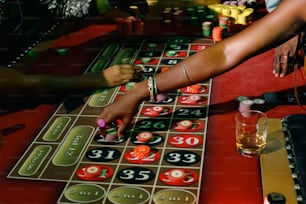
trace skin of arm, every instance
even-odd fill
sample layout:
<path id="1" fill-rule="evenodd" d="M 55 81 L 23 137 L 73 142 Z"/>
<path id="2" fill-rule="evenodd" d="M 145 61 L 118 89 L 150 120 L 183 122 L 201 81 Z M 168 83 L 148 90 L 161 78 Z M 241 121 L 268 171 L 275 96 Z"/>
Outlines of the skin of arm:
<path id="1" fill-rule="evenodd" d="M 16 94 L 29 95 L 27 96 L 42 94 L 64 94 L 79 93 L 99 88 L 106 87 L 112 87 L 124 84 L 133 79 L 138 81 L 141 77 L 138 71 L 140 69 L 131 65 L 115 65 L 106 69 L 102 73 L 85 75 L 69 76 L 39 75 L 27 75 L 9 68 L 3 67 L 0 66 L 0 94 L 3 95 Z"/>
<path id="2" fill-rule="evenodd" d="M 239 33 L 220 42 L 184 60 L 185 66 L 190 79 L 194 83 L 198 83 L 221 74 L 230 70 L 244 61 L 256 55 L 272 48 L 286 41 L 299 32 L 304 24 L 306 17 L 306 13 L 304 9 L 306 5 L 306 0 L 294 1 L 284 0 L 273 13 L 267 15 Z M 122 122 L 118 129 L 118 135 L 121 136 L 124 130 L 130 123 L 137 110 L 140 103 L 149 96 L 147 80 L 139 83 L 118 100 L 104 109 L 98 118 L 102 118 L 106 122 L 110 122 L 120 118 Z M 181 66 L 181 64 L 177 64 L 167 71 L 160 74 L 156 75 L 156 82 L 159 93 L 165 92 L 183 87 L 188 84 Z M 168 79 L 173 79 L 174 75 L 176 80 L 172 80 L 170 84 Z"/>

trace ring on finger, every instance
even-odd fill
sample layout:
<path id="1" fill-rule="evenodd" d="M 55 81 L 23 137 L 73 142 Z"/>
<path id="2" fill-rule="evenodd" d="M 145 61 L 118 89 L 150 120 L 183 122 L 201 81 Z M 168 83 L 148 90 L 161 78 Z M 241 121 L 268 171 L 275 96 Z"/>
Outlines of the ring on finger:
<path id="1" fill-rule="evenodd" d="M 288 56 L 287 55 L 283 55 L 281 56 L 280 57 L 280 63 L 284 64 L 288 64 Z"/>
<path id="2" fill-rule="evenodd" d="M 281 64 L 288 64 L 288 56 L 286 55 L 279 55 L 281 56 L 276 56 L 274 60 L 276 63 Z"/>

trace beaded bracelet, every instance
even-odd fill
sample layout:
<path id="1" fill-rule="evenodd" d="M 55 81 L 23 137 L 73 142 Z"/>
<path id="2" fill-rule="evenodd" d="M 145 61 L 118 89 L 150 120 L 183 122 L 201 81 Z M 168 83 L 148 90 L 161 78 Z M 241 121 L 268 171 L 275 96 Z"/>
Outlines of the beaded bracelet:
<path id="1" fill-rule="evenodd" d="M 184 73 L 184 75 L 189 84 L 192 84 L 192 81 L 190 79 L 185 66 L 183 62 L 181 62 L 181 66 Z"/>
<path id="2" fill-rule="evenodd" d="M 150 76 L 148 79 L 148 89 L 150 94 L 150 98 L 149 102 L 151 103 L 155 103 L 156 101 L 156 97 L 158 93 L 156 82 L 155 74 L 154 76 Z"/>
<path id="3" fill-rule="evenodd" d="M 154 85 L 153 82 L 154 84 L 153 80 L 154 80 L 152 76 L 151 75 L 148 79 L 148 88 L 150 96 L 150 98 L 149 102 L 154 103 L 155 101 L 154 89 Z"/>

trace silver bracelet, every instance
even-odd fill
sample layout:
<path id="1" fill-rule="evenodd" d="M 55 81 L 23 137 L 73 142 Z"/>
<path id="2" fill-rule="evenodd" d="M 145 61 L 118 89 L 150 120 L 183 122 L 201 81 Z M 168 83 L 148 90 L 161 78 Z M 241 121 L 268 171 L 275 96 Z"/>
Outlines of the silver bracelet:
<path id="1" fill-rule="evenodd" d="M 152 77 L 151 75 L 148 79 L 148 89 L 150 94 L 150 98 L 149 102 L 152 103 L 156 103 L 157 101 L 157 97 L 158 91 L 156 82 L 156 78 L 154 74 Z"/>
<path id="2" fill-rule="evenodd" d="M 154 95 L 155 97 L 154 98 L 156 102 L 156 97 L 158 93 L 157 85 L 156 80 L 156 75 L 153 75 L 153 81 Z"/>
<path id="3" fill-rule="evenodd" d="M 184 73 L 184 75 L 189 84 L 192 84 L 193 83 L 190 79 L 185 66 L 183 62 L 181 62 L 181 66 Z"/>

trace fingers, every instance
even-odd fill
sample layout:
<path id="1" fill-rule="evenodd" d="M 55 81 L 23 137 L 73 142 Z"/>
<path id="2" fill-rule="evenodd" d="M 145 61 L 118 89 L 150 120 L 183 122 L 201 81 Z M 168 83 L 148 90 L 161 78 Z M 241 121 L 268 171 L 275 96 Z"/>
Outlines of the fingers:
<path id="1" fill-rule="evenodd" d="M 123 65 L 118 65 L 120 66 L 119 71 L 120 69 L 120 74 L 134 74 L 136 70 L 133 65 L 127 64 L 121 64 Z"/>
<path id="2" fill-rule="evenodd" d="M 98 124 L 99 120 L 102 119 L 105 123 L 109 123 L 114 121 L 117 120 L 118 122 L 118 128 L 117 133 L 120 138 L 122 136 L 124 131 L 129 124 L 130 124 L 130 120 L 129 119 L 125 119 L 121 120 L 119 116 L 115 116 L 114 113 L 110 112 L 107 106 L 100 114 L 97 118 L 96 120 L 96 124 Z"/>
<path id="3" fill-rule="evenodd" d="M 144 70 L 144 66 L 140 65 L 135 65 L 137 66 L 134 66 L 135 71 L 138 72 L 143 72 Z"/>
<path id="4" fill-rule="evenodd" d="M 117 134 L 120 138 L 122 136 L 124 131 L 128 125 L 129 123 L 124 122 L 120 122 L 118 126 Z M 106 119 L 109 117 L 104 116 L 104 117 L 100 115 L 97 119 L 96 122 L 98 125 L 98 121 L 101 119 L 104 119 L 102 120 L 106 123 L 109 123 L 113 120 Z"/>
<path id="5" fill-rule="evenodd" d="M 128 125 L 130 123 L 123 122 L 119 125 L 117 133 L 120 138 L 122 136 L 124 131 Z"/>
<path id="6" fill-rule="evenodd" d="M 97 118 L 96 121 L 97 125 L 99 120 L 99 119 L 103 119 L 105 123 L 107 123 L 111 121 L 111 119 L 106 115 L 108 115 L 106 111 L 106 109 L 104 109 Z"/>
<path id="7" fill-rule="evenodd" d="M 122 81 L 128 82 L 132 80 L 139 81 L 143 80 L 143 73 L 142 75 L 143 68 L 139 66 L 135 66 L 126 64 L 127 65 L 120 65 L 120 77 Z"/>
<path id="8" fill-rule="evenodd" d="M 275 77 L 278 77 L 279 75 L 280 69 L 279 56 L 275 56 L 274 58 L 273 69 L 273 73 Z"/>
<path id="9" fill-rule="evenodd" d="M 289 60 L 289 56 L 287 55 L 278 55 L 280 56 L 275 56 L 274 60 L 273 73 L 275 77 L 282 77 L 280 78 L 284 77 L 288 69 Z"/>
<path id="10" fill-rule="evenodd" d="M 127 72 L 134 73 L 135 71 L 137 72 L 141 72 L 143 71 L 143 67 L 137 65 L 125 64 L 121 64 L 123 65 L 118 65 L 120 66 L 120 70 L 122 70 L 124 72 L 129 73 Z"/>
<path id="11" fill-rule="evenodd" d="M 281 77 L 281 78 L 285 76 L 289 68 L 293 66 L 294 63 L 296 63 L 296 58 L 297 48 L 299 45 L 299 35 L 296 35 L 296 36 L 292 38 L 286 42 L 279 46 L 275 49 L 275 55 L 273 69 L 273 73 L 275 77 Z"/>
<path id="12" fill-rule="evenodd" d="M 133 81 L 137 82 L 138 81 L 142 81 L 144 78 L 143 73 L 141 67 L 136 66 L 128 64 L 122 64 L 118 65 L 115 65 L 103 70 L 102 75 L 104 78 L 105 83 L 106 81 L 106 86 L 111 87 L 125 84 L 125 83 Z"/>

